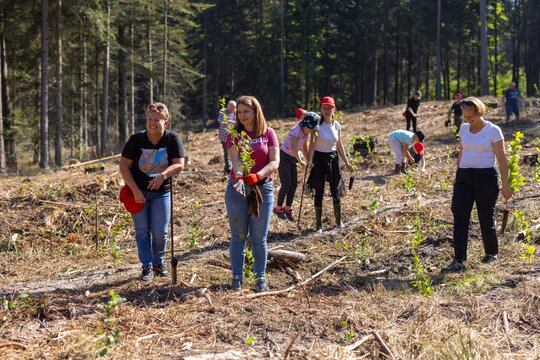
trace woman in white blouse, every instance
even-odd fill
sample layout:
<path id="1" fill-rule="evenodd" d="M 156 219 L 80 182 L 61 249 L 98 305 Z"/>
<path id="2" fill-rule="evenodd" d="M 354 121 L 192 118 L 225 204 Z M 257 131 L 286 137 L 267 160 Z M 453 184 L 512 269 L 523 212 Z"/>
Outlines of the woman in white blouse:
<path id="1" fill-rule="evenodd" d="M 339 155 L 348 167 L 350 167 L 349 161 L 345 152 L 342 140 L 340 124 L 334 120 L 335 107 L 335 101 L 331 96 L 322 97 L 321 104 L 321 125 L 313 138 L 313 142 L 309 148 L 309 154 L 308 165 L 313 167 L 308 180 L 308 185 L 315 190 L 315 198 L 314 202 L 316 219 L 316 232 L 322 232 L 322 204 L 324 192 L 325 182 L 328 181 L 333 200 L 333 204 L 336 226 L 343 227 L 341 213 L 340 192 L 340 186 L 343 186 L 339 161 Z"/>
<path id="2" fill-rule="evenodd" d="M 452 200 L 452 209 L 454 220 L 454 261 L 448 266 L 441 270 L 445 273 L 464 271 L 465 267 L 463 263 L 467 258 L 467 248 L 470 217 L 473 205 L 476 204 L 485 254 L 482 262 L 488 264 L 496 261 L 498 253 L 498 242 L 494 214 L 495 207 L 500 189 L 504 199 L 511 199 L 512 193 L 508 181 L 508 165 L 504 147 L 504 139 L 500 127 L 484 119 L 486 108 L 479 98 L 470 97 L 462 101 L 463 115 L 467 122 L 461 126 L 459 133 L 461 141 L 457 164 L 457 171 Z M 497 162 L 502 180 L 502 189 L 499 188 L 499 175 L 494 166 Z"/>

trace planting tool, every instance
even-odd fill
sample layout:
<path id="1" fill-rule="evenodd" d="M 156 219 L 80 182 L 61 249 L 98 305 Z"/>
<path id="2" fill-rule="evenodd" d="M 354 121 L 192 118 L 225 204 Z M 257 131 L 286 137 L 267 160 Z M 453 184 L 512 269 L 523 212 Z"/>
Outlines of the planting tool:
<path id="1" fill-rule="evenodd" d="M 504 234 L 505 230 L 507 226 L 509 216 L 509 212 L 510 212 L 508 207 L 507 200 L 505 200 L 505 208 L 503 212 L 503 215 L 501 227 L 501 234 Z"/>
<path id="2" fill-rule="evenodd" d="M 355 177 L 353 176 L 352 175 L 349 179 L 349 183 L 348 187 L 349 191 L 352 190 L 353 185 Z"/>
<path id="3" fill-rule="evenodd" d="M 303 201 L 303 197 L 307 179 L 308 165 L 306 164 L 305 166 L 303 182 L 301 196 L 299 209 L 298 214 L 298 219 L 297 226 L 299 230 L 300 228 L 300 222 L 301 218 Z"/>
<path id="4" fill-rule="evenodd" d="M 175 285 L 177 284 L 177 270 L 178 260 L 175 256 L 174 249 L 174 218 L 173 213 L 174 215 L 173 206 L 173 183 L 174 177 L 171 177 L 170 182 L 170 205 L 171 211 L 170 228 L 171 250 L 171 270 L 172 284 Z"/>

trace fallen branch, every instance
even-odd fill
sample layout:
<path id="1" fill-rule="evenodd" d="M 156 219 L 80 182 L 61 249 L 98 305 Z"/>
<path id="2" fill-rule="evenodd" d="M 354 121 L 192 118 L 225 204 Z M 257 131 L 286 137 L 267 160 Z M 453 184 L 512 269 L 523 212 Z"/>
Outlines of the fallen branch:
<path id="1" fill-rule="evenodd" d="M 359 340 L 352 344 L 347 346 L 345 349 L 348 351 L 353 351 L 361 345 L 372 337 L 372 334 L 370 334 L 363 337 Z"/>
<path id="2" fill-rule="evenodd" d="M 376 331 L 372 331 L 372 334 L 382 348 L 382 352 L 389 357 L 394 360 L 396 360 L 396 358 L 392 352 L 387 345 Z"/>
<path id="3" fill-rule="evenodd" d="M 72 168 L 86 165 L 91 164 L 102 161 L 109 160 L 120 157 L 121 155 L 122 154 L 118 154 L 114 155 L 92 160 L 80 163 L 73 164 L 64 166 L 61 168 L 62 170 Z"/>
<path id="4" fill-rule="evenodd" d="M 23 345 L 19 343 L 13 342 L 6 342 L 8 343 L 4 343 L 0 344 L 0 348 L 9 347 L 17 348 L 21 350 L 27 350 L 26 346 Z"/>
<path id="5" fill-rule="evenodd" d="M 328 270 L 333 267 L 347 258 L 346 256 L 335 261 L 320 271 L 309 278 L 300 283 L 294 285 L 282 290 L 265 292 L 250 294 L 245 297 L 250 298 L 254 298 L 266 296 L 280 295 L 291 291 L 296 288 L 304 286 L 318 277 Z"/>
<path id="6" fill-rule="evenodd" d="M 281 250 L 269 249 L 268 252 L 268 259 L 273 261 L 289 263 L 293 263 L 295 264 L 306 260 L 306 255 L 299 252 L 292 251 L 288 250 Z"/>
<path id="7" fill-rule="evenodd" d="M 284 356 L 284 360 L 286 360 L 292 347 L 299 335 L 299 333 L 297 333 L 293 339 L 291 341 L 287 347 Z"/>

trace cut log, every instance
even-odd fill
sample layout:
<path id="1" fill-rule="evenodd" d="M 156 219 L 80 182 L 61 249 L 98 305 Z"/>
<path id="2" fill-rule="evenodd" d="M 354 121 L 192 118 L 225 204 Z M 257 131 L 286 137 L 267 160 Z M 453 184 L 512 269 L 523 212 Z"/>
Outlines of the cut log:
<path id="1" fill-rule="evenodd" d="M 268 252 L 268 259 L 280 263 L 291 263 L 296 264 L 306 260 L 306 255 L 298 252 L 286 250 L 274 250 L 270 249 Z"/>

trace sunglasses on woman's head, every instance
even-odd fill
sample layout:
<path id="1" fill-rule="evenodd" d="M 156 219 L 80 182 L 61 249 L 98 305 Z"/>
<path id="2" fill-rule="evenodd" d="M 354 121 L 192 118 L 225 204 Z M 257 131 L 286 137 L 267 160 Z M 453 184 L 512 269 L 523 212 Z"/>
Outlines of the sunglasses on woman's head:
<path id="1" fill-rule="evenodd" d="M 157 106 L 154 104 L 149 104 L 147 108 L 148 111 L 156 111 L 161 112 L 163 111 L 165 107 L 162 105 L 157 105 Z"/>
<path id="2" fill-rule="evenodd" d="M 462 106 L 467 109 L 474 108 L 476 107 L 475 103 L 473 101 L 467 100 L 462 100 L 461 103 Z"/>

